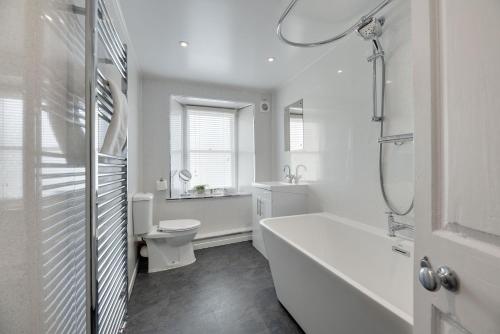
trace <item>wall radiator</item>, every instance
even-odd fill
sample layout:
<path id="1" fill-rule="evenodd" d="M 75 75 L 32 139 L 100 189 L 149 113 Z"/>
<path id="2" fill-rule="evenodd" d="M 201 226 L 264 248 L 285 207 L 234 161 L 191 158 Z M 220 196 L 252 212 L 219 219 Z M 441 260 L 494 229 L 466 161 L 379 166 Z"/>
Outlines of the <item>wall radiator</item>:
<path id="1" fill-rule="evenodd" d="M 108 82 L 112 80 L 121 85 L 123 93 L 127 95 L 127 47 L 120 39 L 103 0 L 86 0 L 86 81 L 88 113 L 87 118 L 87 140 L 89 147 L 87 196 L 89 207 L 90 237 L 91 301 L 91 333 L 119 333 L 123 331 L 126 323 L 128 291 L 127 254 L 127 216 L 128 212 L 127 193 L 127 154 L 125 148 L 123 154 L 118 156 L 107 155 L 100 152 L 104 137 L 113 115 L 113 99 Z"/>

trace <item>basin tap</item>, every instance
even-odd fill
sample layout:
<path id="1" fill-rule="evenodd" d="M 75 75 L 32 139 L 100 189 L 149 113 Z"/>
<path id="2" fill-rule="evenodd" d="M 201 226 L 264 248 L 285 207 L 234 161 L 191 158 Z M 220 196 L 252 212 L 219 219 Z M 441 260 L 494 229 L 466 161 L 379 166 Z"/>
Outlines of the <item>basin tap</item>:
<path id="1" fill-rule="evenodd" d="M 299 174 L 300 167 L 301 169 L 302 167 L 304 171 L 307 171 L 307 167 L 304 165 L 300 164 L 296 166 L 296 171 L 294 180 L 297 185 L 302 177 L 303 176 Z"/>
<path id="2" fill-rule="evenodd" d="M 289 183 L 293 183 L 295 177 L 292 173 L 291 175 L 291 169 L 289 165 L 284 165 L 283 171 L 285 175 L 285 180 Z"/>
<path id="3" fill-rule="evenodd" d="M 396 236 L 395 232 L 402 230 L 406 230 L 415 231 L 415 227 L 412 225 L 404 223 L 398 222 L 394 219 L 394 215 L 393 212 L 387 212 L 388 216 L 388 236 L 392 237 Z"/>

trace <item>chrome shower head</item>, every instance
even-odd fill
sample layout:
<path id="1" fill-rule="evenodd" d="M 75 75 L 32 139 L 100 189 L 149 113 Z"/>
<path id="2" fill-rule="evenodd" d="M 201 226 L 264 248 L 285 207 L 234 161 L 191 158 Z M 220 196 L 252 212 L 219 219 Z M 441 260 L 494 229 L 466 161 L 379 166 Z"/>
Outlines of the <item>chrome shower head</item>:
<path id="1" fill-rule="evenodd" d="M 382 26 L 384 22 L 384 19 L 379 19 L 375 17 L 368 17 L 370 18 L 363 19 L 357 28 L 357 31 L 360 36 L 366 40 L 376 40 L 382 33 Z"/>

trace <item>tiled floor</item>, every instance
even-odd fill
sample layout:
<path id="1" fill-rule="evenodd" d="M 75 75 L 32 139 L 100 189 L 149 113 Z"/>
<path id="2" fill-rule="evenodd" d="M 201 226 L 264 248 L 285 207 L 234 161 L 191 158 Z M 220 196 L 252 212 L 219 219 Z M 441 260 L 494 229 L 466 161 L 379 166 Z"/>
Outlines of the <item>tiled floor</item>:
<path id="1" fill-rule="evenodd" d="M 187 267 L 147 275 L 147 262 L 142 260 L 129 305 L 128 334 L 144 333 L 207 334 L 248 334 L 281 333 L 285 334 L 304 333 L 277 300 L 267 260 L 247 242 L 200 250 L 196 252 L 197 262 Z"/>

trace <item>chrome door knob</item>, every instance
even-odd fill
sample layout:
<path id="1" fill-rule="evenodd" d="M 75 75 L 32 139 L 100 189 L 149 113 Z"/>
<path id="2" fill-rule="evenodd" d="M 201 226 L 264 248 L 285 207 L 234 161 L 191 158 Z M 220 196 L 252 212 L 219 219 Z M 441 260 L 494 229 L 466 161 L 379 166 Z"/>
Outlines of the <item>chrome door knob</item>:
<path id="1" fill-rule="evenodd" d="M 439 290 L 441 286 L 448 290 L 453 292 L 458 290 L 458 279 L 454 271 L 446 266 L 442 266 L 438 268 L 437 273 L 433 270 L 428 258 L 424 257 L 420 262 L 421 267 L 419 271 L 419 280 L 423 287 L 429 291 L 435 291 Z"/>
<path id="2" fill-rule="evenodd" d="M 449 268 L 450 267 L 444 266 L 440 266 L 437 271 L 437 274 L 440 280 L 441 285 L 446 289 L 450 291 L 454 292 L 458 290 L 458 279 L 454 271 Z"/>
<path id="3" fill-rule="evenodd" d="M 419 279 L 422 286 L 429 291 L 435 291 L 439 290 L 440 286 L 440 281 L 433 269 L 427 257 L 424 257 L 420 262 Z"/>

